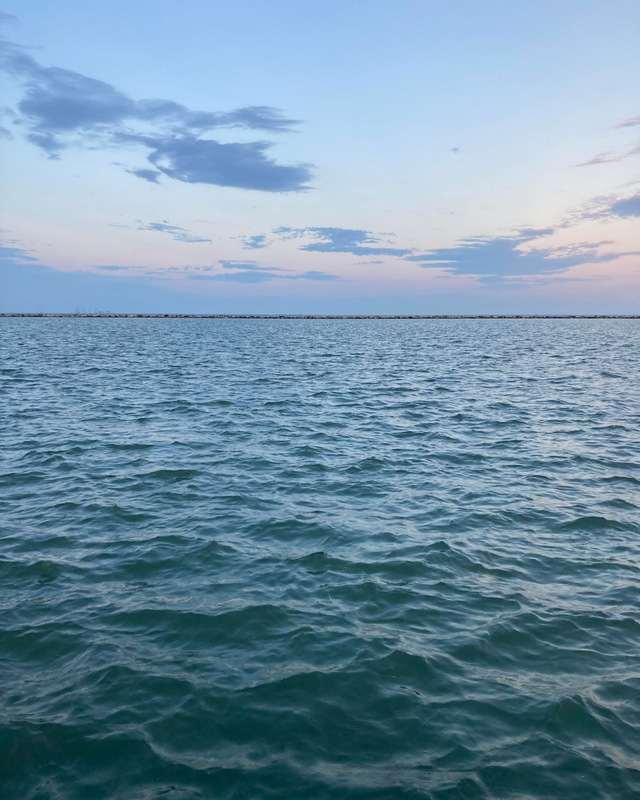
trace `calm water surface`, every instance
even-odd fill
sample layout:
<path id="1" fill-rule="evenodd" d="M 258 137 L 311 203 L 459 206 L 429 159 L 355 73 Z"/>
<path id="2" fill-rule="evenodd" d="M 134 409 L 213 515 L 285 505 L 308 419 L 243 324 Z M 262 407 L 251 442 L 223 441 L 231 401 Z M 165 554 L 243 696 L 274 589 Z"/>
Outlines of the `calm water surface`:
<path id="1" fill-rule="evenodd" d="M 478 800 L 482 798 L 624 800 L 640 796 L 640 323 L 632 321 L 455 321 L 79 320 L 0 319 L 0 795 L 8 800 L 156 800 L 297 798 Z"/>

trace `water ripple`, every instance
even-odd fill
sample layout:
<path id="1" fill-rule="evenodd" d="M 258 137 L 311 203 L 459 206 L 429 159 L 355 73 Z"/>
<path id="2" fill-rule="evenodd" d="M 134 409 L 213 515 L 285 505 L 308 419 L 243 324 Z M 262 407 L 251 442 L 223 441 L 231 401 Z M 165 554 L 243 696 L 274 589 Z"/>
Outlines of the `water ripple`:
<path id="1" fill-rule="evenodd" d="M 640 328 L 631 320 L 402 321 L 0 319 L 0 520 L 0 793 L 9 800 L 139 800 L 221 798 L 509 800 L 623 800 L 640 797 L 640 424 Z"/>

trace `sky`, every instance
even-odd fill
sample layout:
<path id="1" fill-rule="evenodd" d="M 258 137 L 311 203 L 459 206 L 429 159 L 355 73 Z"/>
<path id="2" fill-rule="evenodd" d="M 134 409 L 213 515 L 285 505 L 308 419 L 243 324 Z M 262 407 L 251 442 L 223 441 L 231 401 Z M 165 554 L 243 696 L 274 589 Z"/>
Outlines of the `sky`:
<path id="1" fill-rule="evenodd" d="M 640 4 L 635 0 L 494 1 L 326 0 L 322 3 L 265 0 L 146 0 L 88 3 L 84 0 L 4 0 L 1 13 L 0 182 L 0 312 L 475 314 L 513 313 L 640 314 Z"/>

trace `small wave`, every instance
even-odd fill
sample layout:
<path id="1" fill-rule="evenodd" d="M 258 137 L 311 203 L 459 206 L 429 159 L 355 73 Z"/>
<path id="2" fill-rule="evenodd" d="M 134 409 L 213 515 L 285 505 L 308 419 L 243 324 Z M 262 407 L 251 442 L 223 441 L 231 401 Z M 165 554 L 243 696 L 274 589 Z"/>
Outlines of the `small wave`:
<path id="1" fill-rule="evenodd" d="M 567 531 L 602 532 L 610 531 L 635 532 L 640 531 L 640 525 L 633 523 L 628 523 L 596 515 L 591 515 L 579 517 L 559 525 L 559 529 Z"/>
<path id="2" fill-rule="evenodd" d="M 199 470 L 190 468 L 162 468 L 153 471 L 139 474 L 137 477 L 144 480 L 150 479 L 165 482 L 172 482 L 188 480 L 201 474 Z"/>
<path id="3" fill-rule="evenodd" d="M 438 798 L 634 798 L 640 795 L 638 764 L 640 712 L 640 553 L 638 428 L 640 401 L 640 328 L 632 321 L 521 321 L 53 320 L 2 320 L 6 388 L 0 407 L 3 473 L 0 477 L 0 780 L 3 796 L 47 800 L 197 798 Z"/>

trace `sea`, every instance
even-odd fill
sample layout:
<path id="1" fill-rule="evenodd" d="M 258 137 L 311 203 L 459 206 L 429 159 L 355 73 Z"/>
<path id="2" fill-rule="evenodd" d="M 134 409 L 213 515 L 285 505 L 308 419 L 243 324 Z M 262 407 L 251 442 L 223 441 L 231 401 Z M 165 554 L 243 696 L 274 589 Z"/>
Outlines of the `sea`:
<path id="1" fill-rule="evenodd" d="M 640 321 L 618 319 L 576 320 L 40 319 L 0 319 L 0 796 L 5 800 L 538 800 L 629 800 L 640 797 Z"/>

